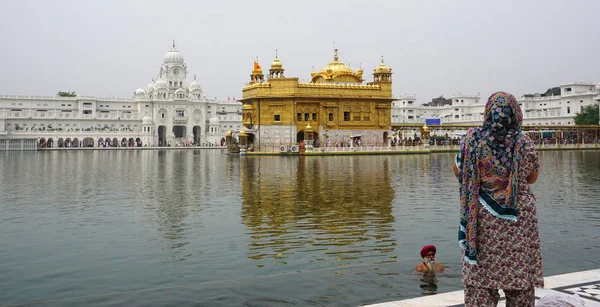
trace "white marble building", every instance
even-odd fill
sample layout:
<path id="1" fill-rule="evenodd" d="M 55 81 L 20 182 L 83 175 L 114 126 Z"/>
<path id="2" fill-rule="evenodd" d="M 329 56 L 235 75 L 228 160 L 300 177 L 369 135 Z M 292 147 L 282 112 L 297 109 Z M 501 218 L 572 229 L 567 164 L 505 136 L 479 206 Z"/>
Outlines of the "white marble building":
<path id="1" fill-rule="evenodd" d="M 600 84 L 578 82 L 560 85 L 561 95 L 541 97 L 538 93 L 532 97 L 519 97 L 523 113 L 523 124 L 529 126 L 542 125 L 574 125 L 574 116 L 586 106 L 600 103 Z M 464 95 L 460 93 L 451 97 L 452 105 L 438 106 L 425 106 L 416 104 L 416 96 L 399 97 L 392 105 L 392 124 L 423 124 L 427 118 L 440 118 L 443 124 L 454 124 L 477 125 L 482 122 L 486 99 L 481 99 L 480 95 Z"/>
<path id="2" fill-rule="evenodd" d="M 113 146 L 130 145 L 140 142 L 145 146 L 177 146 L 177 144 L 192 142 L 199 145 L 220 144 L 228 130 L 239 130 L 241 126 L 241 103 L 234 100 L 223 101 L 207 99 L 195 75 L 191 82 L 187 81 L 188 69 L 183 56 L 175 47 L 173 42 L 173 47 L 165 56 L 158 74 L 145 89 L 138 88 L 131 99 L 88 97 L 84 96 L 70 97 L 49 96 L 45 97 L 0 95 L 0 138 L 37 138 L 46 142 L 50 139 L 52 147 L 62 146 L 67 142 L 72 146 L 96 146 L 109 143 Z"/>

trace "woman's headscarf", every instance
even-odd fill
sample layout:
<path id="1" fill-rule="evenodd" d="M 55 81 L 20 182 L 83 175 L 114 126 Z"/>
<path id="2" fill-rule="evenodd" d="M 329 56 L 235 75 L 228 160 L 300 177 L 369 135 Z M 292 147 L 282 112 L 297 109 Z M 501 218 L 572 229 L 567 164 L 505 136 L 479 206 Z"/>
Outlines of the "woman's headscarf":
<path id="1" fill-rule="evenodd" d="M 461 148 L 456 158 L 460 188 L 461 207 L 460 212 L 459 244 L 465 251 L 465 260 L 472 264 L 477 264 L 477 248 L 476 244 L 478 208 L 480 204 L 496 217 L 504 219 L 516 221 L 517 216 L 516 195 L 518 183 L 518 161 L 523 157 L 519 150 L 521 137 L 522 112 L 516 99 L 513 95 L 503 92 L 497 92 L 490 96 L 485 107 L 484 120 L 482 127 L 470 129 L 461 141 Z M 489 171 L 506 174 L 500 183 L 486 189 L 481 188 L 481 175 Z"/>

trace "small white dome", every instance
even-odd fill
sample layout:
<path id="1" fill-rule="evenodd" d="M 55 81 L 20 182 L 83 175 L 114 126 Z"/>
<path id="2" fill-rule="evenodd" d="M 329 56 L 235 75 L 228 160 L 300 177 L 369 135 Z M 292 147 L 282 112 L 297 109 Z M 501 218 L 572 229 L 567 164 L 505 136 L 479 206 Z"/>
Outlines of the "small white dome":
<path id="1" fill-rule="evenodd" d="M 163 80 L 158 80 L 154 83 L 155 85 L 155 89 L 162 89 L 160 88 L 166 89 L 167 87 L 167 81 Z"/>
<path id="2" fill-rule="evenodd" d="M 188 87 L 190 91 L 198 90 L 202 91 L 202 89 L 201 84 L 196 80 L 192 80 L 194 81 L 190 82 Z"/>
<path id="3" fill-rule="evenodd" d="M 144 116 L 143 119 L 143 124 L 145 125 L 149 125 L 153 124 L 153 122 L 152 118 L 148 116 Z"/>
<path id="4" fill-rule="evenodd" d="M 219 120 L 217 117 L 212 117 L 211 119 L 210 117 L 209 123 L 212 125 L 218 125 L 220 121 Z"/>
<path id="5" fill-rule="evenodd" d="M 155 86 L 154 82 L 150 83 L 149 83 L 147 87 L 147 92 L 152 92 L 154 90 Z"/>
<path id="6" fill-rule="evenodd" d="M 135 91 L 135 95 L 145 95 L 146 93 L 146 91 L 141 88 L 139 88 Z"/>

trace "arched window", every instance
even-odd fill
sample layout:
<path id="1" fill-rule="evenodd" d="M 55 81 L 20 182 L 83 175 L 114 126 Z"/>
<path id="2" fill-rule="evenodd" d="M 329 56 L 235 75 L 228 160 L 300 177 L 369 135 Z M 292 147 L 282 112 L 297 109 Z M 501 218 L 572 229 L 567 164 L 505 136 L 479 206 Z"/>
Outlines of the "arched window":
<path id="1" fill-rule="evenodd" d="M 328 119 L 329 121 L 333 121 L 334 120 L 334 116 L 333 113 L 329 113 L 328 115 Z"/>

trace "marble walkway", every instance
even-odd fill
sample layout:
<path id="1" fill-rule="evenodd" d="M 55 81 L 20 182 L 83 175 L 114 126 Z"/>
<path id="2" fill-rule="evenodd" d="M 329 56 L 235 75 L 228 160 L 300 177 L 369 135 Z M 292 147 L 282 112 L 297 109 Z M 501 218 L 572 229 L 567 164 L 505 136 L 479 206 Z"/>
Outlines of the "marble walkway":
<path id="1" fill-rule="evenodd" d="M 545 288 L 535 290 L 536 302 L 546 295 L 554 293 L 561 293 L 571 295 L 575 293 L 581 297 L 585 303 L 585 307 L 600 307 L 600 269 L 592 270 L 545 277 Z M 455 307 L 464 306 L 464 301 L 463 290 L 420 297 L 404 300 L 368 305 L 368 307 L 429 307 L 440 306 Z M 502 291 L 500 291 L 502 297 L 498 306 L 505 307 L 505 300 Z"/>

